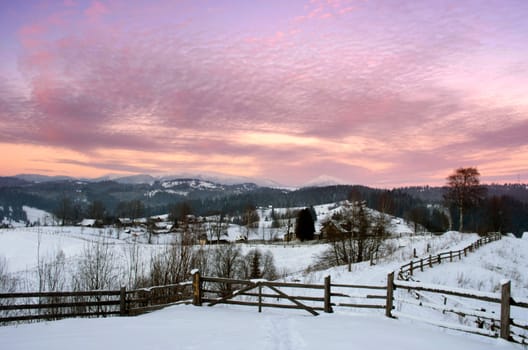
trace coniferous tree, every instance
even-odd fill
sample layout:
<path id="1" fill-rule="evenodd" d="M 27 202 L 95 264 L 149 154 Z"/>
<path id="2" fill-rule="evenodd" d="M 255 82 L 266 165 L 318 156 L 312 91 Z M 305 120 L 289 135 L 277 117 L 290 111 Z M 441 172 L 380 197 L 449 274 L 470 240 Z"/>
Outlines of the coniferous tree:
<path id="1" fill-rule="evenodd" d="M 308 208 L 299 211 L 297 218 L 295 228 L 295 234 L 298 239 L 302 241 L 309 240 L 313 240 L 315 231 L 315 228 L 312 214 Z"/>

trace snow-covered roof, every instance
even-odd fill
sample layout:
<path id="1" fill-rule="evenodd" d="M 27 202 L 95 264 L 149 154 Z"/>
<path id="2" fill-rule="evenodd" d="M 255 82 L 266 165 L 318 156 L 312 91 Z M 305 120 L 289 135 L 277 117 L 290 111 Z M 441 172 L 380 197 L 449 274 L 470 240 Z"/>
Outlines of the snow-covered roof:
<path id="1" fill-rule="evenodd" d="M 84 219 L 78 224 L 81 226 L 83 226 L 90 227 L 95 225 L 97 221 L 96 219 Z"/>

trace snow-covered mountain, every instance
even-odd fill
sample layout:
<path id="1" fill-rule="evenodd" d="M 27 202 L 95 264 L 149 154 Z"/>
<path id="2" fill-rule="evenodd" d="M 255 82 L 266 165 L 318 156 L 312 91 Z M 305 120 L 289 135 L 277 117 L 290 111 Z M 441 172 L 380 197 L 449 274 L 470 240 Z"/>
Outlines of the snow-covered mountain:
<path id="1" fill-rule="evenodd" d="M 345 181 L 336 177 L 331 176 L 327 175 L 321 175 L 305 183 L 302 187 L 323 187 L 328 186 L 343 185 L 350 184 Z"/>
<path id="2" fill-rule="evenodd" d="M 41 183 L 57 181 L 61 181 L 76 180 L 75 178 L 67 176 L 60 176 L 62 175 L 55 176 L 51 176 L 36 174 L 19 174 L 14 177 L 16 178 L 30 182 L 37 183 Z"/>

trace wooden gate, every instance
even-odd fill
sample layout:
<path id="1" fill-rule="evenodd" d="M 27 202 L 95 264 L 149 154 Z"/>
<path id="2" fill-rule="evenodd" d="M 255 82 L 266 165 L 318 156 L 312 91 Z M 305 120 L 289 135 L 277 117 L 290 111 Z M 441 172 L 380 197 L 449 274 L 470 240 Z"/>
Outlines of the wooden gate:
<path id="1" fill-rule="evenodd" d="M 305 284 L 281 282 L 275 282 L 264 280 L 240 280 L 224 278 L 210 277 L 202 277 L 197 271 L 193 276 L 193 288 L 194 292 L 193 301 L 193 305 L 201 305 L 205 303 L 209 306 L 213 306 L 219 304 L 228 304 L 250 306 L 257 306 L 260 313 L 264 307 L 298 309 L 304 310 L 315 316 L 320 314 L 316 311 L 332 312 L 330 301 L 330 279 L 325 279 L 325 285 Z M 314 289 L 323 292 L 321 296 L 313 296 L 313 292 L 308 295 L 291 295 L 280 288 L 288 288 L 292 291 L 299 289 Z"/>

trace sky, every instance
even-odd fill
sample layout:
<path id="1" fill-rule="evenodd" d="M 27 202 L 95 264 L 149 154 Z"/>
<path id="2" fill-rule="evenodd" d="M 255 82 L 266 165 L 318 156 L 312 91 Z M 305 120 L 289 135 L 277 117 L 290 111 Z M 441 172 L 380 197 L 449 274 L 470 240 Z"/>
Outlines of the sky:
<path id="1" fill-rule="evenodd" d="M 445 184 L 446 177 L 458 167 L 477 166 L 483 182 L 528 182 L 528 0 L 444 0 L 440 1 L 374 0 L 230 0 L 159 1 L 135 0 L 32 0 L 18 1 L 0 0 L 0 175 L 7 176 L 23 173 L 96 177 L 111 174 L 139 174 L 217 173 L 273 180 L 285 185 L 299 185 L 325 174 L 347 183 L 383 187 Z"/>

